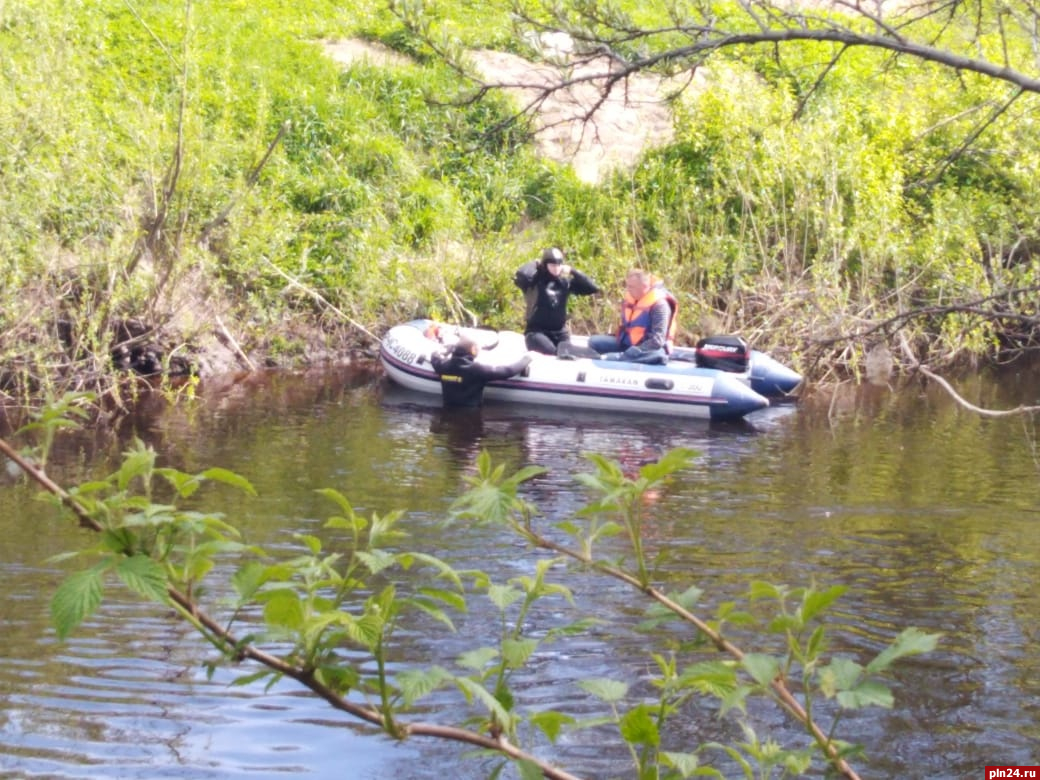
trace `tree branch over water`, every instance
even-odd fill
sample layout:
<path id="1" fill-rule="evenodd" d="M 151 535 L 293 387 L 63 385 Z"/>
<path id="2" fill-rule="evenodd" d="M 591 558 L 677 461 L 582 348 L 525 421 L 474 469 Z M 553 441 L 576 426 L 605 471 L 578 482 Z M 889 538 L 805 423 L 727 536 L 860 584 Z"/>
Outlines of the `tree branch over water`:
<path id="1" fill-rule="evenodd" d="M 64 560 L 90 557 L 59 586 L 50 604 L 58 639 L 63 640 L 101 605 L 105 581 L 116 579 L 143 599 L 172 608 L 233 665 L 252 660 L 259 668 L 234 680 L 237 685 L 290 678 L 338 710 L 375 727 L 393 739 L 427 736 L 471 745 L 517 762 L 526 778 L 535 773 L 551 780 L 578 780 L 576 776 L 519 746 L 523 724 L 541 730 L 553 743 L 563 725 L 588 726 L 566 712 L 518 706 L 521 690 L 510 687 L 513 673 L 526 667 L 541 643 L 588 631 L 588 619 L 553 628 L 542 640 L 526 634 L 530 608 L 543 597 L 572 597 L 568 586 L 545 579 L 560 558 L 536 560 L 533 575 L 517 576 L 500 585 L 482 571 L 459 572 L 430 554 L 396 550 L 407 533 L 395 527 L 403 511 L 362 519 L 337 490 L 318 490 L 341 508 L 323 527 L 339 531 L 341 551 L 326 553 L 318 536 L 296 535 L 305 551 L 273 562 L 265 550 L 239 542 L 239 533 L 217 513 L 178 508 L 177 500 L 192 497 L 204 482 L 217 482 L 257 495 L 248 480 L 218 467 L 191 474 L 156 465 L 156 452 L 137 441 L 111 476 L 66 490 L 50 479 L 41 466 L 0 438 L 0 450 L 86 527 L 102 537 L 104 543 L 60 556 Z M 825 655 L 823 614 L 846 589 L 795 588 L 756 581 L 749 586 L 748 602 L 768 607 L 764 625 L 748 638 L 753 643 L 777 632 L 777 617 L 782 615 L 786 651 L 744 652 L 722 630 L 756 623 L 755 616 L 723 604 L 713 619 L 702 619 L 691 610 L 701 593 L 695 586 L 673 595 L 651 584 L 652 571 L 642 540 L 644 497 L 693 457 L 693 451 L 678 449 L 641 468 L 638 479 L 626 478 L 619 464 L 597 455 L 598 473 L 579 475 L 579 481 L 605 492 L 575 516 L 588 522 L 559 524 L 578 543 L 572 550 L 532 531 L 528 506 L 515 489 L 542 469 L 529 466 L 509 475 L 481 452 L 471 489 L 454 503 L 451 514 L 459 520 L 503 524 L 529 542 L 561 554 L 628 585 L 659 606 L 646 615 L 652 623 L 677 619 L 693 627 L 730 659 L 720 663 L 691 661 L 685 669 L 651 651 L 661 675 L 651 680 L 660 700 L 648 705 L 645 692 L 629 696 L 627 682 L 581 676 L 576 684 L 608 705 L 621 744 L 626 745 L 640 776 L 682 766 L 685 777 L 699 764 L 700 751 L 721 750 L 733 758 L 741 752 L 770 766 L 778 750 L 804 773 L 815 755 L 849 780 L 859 777 L 846 760 L 849 747 L 833 735 L 842 709 L 890 705 L 891 692 L 878 679 L 897 658 L 932 651 L 939 637 L 908 628 L 866 665 Z M 812 747 L 791 749 L 773 745 L 759 754 L 756 739 L 732 747 L 710 741 L 668 752 L 660 742 L 669 716 L 680 713 L 689 698 L 708 695 L 717 698 L 723 714 L 753 696 L 769 696 L 807 730 Z M 402 647 L 390 641 L 404 614 L 416 610 L 454 626 L 437 604 L 466 609 L 463 575 L 502 612 L 502 630 L 496 647 L 482 635 L 470 638 L 477 644 L 454 661 L 468 671 L 459 676 L 438 665 L 418 669 L 388 656 Z M 438 687 L 457 686 L 465 700 L 443 706 L 445 717 L 479 707 L 478 728 L 407 720 L 416 701 Z M 202 582 L 218 563 L 236 562 L 223 620 L 204 609 L 196 594 L 211 592 Z M 593 542 L 614 534 L 618 512 L 631 549 L 619 558 L 593 558 Z M 419 576 L 413 594 L 387 581 L 385 570 L 433 569 L 433 577 Z M 837 699 L 831 734 L 820 729 L 821 703 Z M 52 415 L 22 430 L 52 432 L 69 421 Z M 160 505 L 150 501 L 158 489 L 177 494 Z M 280 648 L 278 655 L 263 648 L 265 640 Z M 234 628 L 248 614 L 248 626 Z"/>
<path id="2" fill-rule="evenodd" d="M 909 362 L 914 369 L 937 384 L 954 399 L 956 403 L 965 409 L 979 415 L 989 417 L 1005 417 L 1026 414 L 1040 414 L 1040 405 L 1020 405 L 1012 409 L 1002 410 L 996 410 L 980 407 L 964 399 L 952 386 L 948 381 L 917 360 L 905 338 L 901 334 L 900 347 Z"/>
<path id="3" fill-rule="evenodd" d="M 547 780 L 580 780 L 576 776 L 534 756 L 513 744 L 501 734 L 485 734 L 458 727 L 422 722 L 400 723 L 390 719 L 376 707 L 352 702 L 332 687 L 319 680 L 312 669 L 286 660 L 262 650 L 247 638 L 239 637 L 209 613 L 192 597 L 170 584 L 166 590 L 169 604 L 223 654 L 237 662 L 252 661 L 280 675 L 294 680 L 324 700 L 335 709 L 375 726 L 399 739 L 409 736 L 427 736 L 450 740 L 497 752 L 509 757 L 536 766 Z M 99 534 L 106 530 L 75 497 L 48 477 L 43 469 L 19 452 L 4 439 L 0 438 L 0 453 L 11 459 L 31 479 L 55 497 L 78 518 L 80 526 Z"/>
<path id="4" fill-rule="evenodd" d="M 536 49 L 551 36 L 562 35 L 573 41 L 573 49 L 556 49 L 552 44 L 547 52 L 548 62 L 561 65 L 555 79 L 546 79 L 549 69 L 540 70 L 538 79 L 521 83 L 487 80 L 474 73 L 456 47 L 442 40 L 427 18 L 412 7 L 396 1 L 391 7 L 439 56 L 478 84 L 477 98 L 492 89 L 530 89 L 539 96 L 527 102 L 517 116 L 533 115 L 550 95 L 583 84 L 597 84 L 604 97 L 634 74 L 653 72 L 669 76 L 696 69 L 724 51 L 745 52 L 760 47 L 780 48 L 790 44 L 832 44 L 842 47 L 838 54 L 823 51 L 815 90 L 838 63 L 843 52 L 859 47 L 892 53 L 891 68 L 902 57 L 936 65 L 958 74 L 973 74 L 1015 86 L 1017 93 L 1040 93 L 1040 82 L 1030 48 L 1021 46 L 1022 41 L 1040 43 L 1032 4 L 1012 1 L 998 19 L 986 17 L 971 4 L 956 3 L 945 6 L 893 2 L 870 4 L 843 2 L 801 4 L 743 0 L 723 16 L 715 6 L 694 4 L 671 10 L 671 24 L 641 26 L 625 14 L 593 3 L 546 7 L 540 3 L 514 2 L 512 12 L 520 27 L 530 30 Z M 998 39 L 1002 62 L 962 53 L 968 50 L 993 50 L 980 44 L 986 36 Z M 602 99 L 589 105 L 583 118 L 589 122 L 602 104 Z M 978 138 L 980 127 L 965 140 L 965 148 Z M 600 64 L 599 73 L 581 69 L 594 63 Z M 986 125 L 1007 109 L 998 109 Z M 941 25 L 938 18 L 941 11 L 946 16 Z M 971 31 L 967 40 L 959 31 Z"/>

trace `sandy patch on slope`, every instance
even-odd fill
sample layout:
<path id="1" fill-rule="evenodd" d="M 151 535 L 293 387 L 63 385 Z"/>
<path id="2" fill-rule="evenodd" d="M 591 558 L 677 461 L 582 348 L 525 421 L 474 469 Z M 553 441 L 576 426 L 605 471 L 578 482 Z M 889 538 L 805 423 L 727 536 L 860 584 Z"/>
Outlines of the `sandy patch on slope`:
<path id="1" fill-rule="evenodd" d="M 605 57 L 587 58 L 564 54 L 553 60 L 561 64 L 536 63 L 510 53 L 488 50 L 471 52 L 476 69 L 487 85 L 503 90 L 513 96 L 519 109 L 526 110 L 534 116 L 537 130 L 535 141 L 538 151 L 549 159 L 572 165 L 579 179 L 595 184 L 613 169 L 631 167 L 645 149 L 670 143 L 674 136 L 671 110 L 667 102 L 668 94 L 683 85 L 646 74 L 635 74 L 612 85 L 606 96 L 603 92 L 611 73 L 611 61 Z M 346 40 L 326 43 L 326 49 L 336 61 L 346 64 L 365 60 L 376 65 L 404 65 L 411 61 L 392 50 L 366 41 Z M 566 78 L 574 82 L 564 89 L 551 89 Z M 693 86 L 699 85 L 702 76 L 697 75 Z"/>

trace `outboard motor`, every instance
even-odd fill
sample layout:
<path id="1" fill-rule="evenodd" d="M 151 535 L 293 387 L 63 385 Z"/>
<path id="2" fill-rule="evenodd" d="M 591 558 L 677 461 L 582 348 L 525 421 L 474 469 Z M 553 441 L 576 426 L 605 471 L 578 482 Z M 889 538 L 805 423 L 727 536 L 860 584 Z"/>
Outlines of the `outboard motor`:
<path id="1" fill-rule="evenodd" d="M 719 335 L 702 338 L 696 343 L 695 358 L 695 364 L 700 367 L 716 369 L 736 373 L 744 373 L 748 370 L 751 354 L 750 347 L 745 339 L 737 335 Z"/>

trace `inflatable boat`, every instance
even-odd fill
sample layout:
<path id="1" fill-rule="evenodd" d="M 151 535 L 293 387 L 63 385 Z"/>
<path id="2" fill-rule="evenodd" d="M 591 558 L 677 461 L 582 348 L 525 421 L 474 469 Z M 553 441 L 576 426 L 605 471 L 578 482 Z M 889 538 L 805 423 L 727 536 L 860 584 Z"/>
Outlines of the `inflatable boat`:
<path id="1" fill-rule="evenodd" d="M 760 351 L 749 349 L 741 338 L 729 336 L 702 340 L 696 348 L 676 348 L 666 365 L 651 365 L 579 356 L 587 353 L 585 337 L 573 336 L 574 352 L 563 356 L 537 355 L 522 373 L 506 380 L 495 380 L 486 387 L 484 400 L 515 402 L 558 407 L 614 411 L 626 414 L 656 414 L 721 421 L 738 419 L 770 405 L 771 400 L 788 399 L 801 381 L 800 375 Z M 424 319 L 393 326 L 381 341 L 380 360 L 392 382 L 412 390 L 440 395 L 440 380 L 430 364 L 430 357 L 465 336 L 481 345 L 480 361 L 501 364 L 512 363 L 527 351 L 522 333 L 453 326 Z"/>

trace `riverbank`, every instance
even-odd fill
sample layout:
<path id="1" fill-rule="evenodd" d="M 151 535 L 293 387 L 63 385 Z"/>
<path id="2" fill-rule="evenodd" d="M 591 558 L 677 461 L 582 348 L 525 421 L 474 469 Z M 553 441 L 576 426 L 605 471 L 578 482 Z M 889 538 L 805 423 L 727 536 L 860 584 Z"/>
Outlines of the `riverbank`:
<path id="1" fill-rule="evenodd" d="M 459 16 L 460 44 L 475 70 L 453 68 L 402 18 L 327 6 L 304 17 L 263 1 L 245 8 L 213 8 L 203 23 L 161 4 L 141 18 L 118 2 L 72 17 L 61 4 L 46 3 L 0 29 L 0 41 L 18 79 L 0 97 L 11 143 L 0 150 L 5 208 L 0 219 L 0 402 L 24 408 L 81 390 L 123 401 L 126 376 L 208 379 L 226 373 L 340 364 L 373 349 L 391 324 L 420 317 L 506 329 L 522 328 L 524 306 L 511 280 L 518 265 L 557 245 L 606 292 L 571 306 L 574 332 L 602 332 L 615 326 L 624 273 L 633 266 L 648 268 L 681 300 L 680 341 L 686 345 L 707 334 L 738 333 L 815 382 L 859 381 L 877 366 L 983 366 L 1038 344 L 1035 242 L 1016 232 L 1036 206 L 1028 156 L 1038 145 L 1008 136 L 988 156 L 1022 162 L 993 166 L 994 179 L 950 171 L 940 184 L 919 187 L 922 172 L 951 165 L 944 145 L 922 145 L 914 128 L 943 126 L 933 80 L 911 68 L 880 92 L 872 61 L 842 74 L 842 89 L 814 91 L 811 110 L 794 110 L 787 80 L 740 58 L 721 58 L 670 74 L 683 79 L 681 92 L 649 66 L 597 82 L 586 68 L 619 66 L 561 36 L 519 33 L 503 20 Z M 893 94 L 902 108 L 897 125 L 890 122 Z M 183 71 L 167 54 L 181 49 Z"/>

